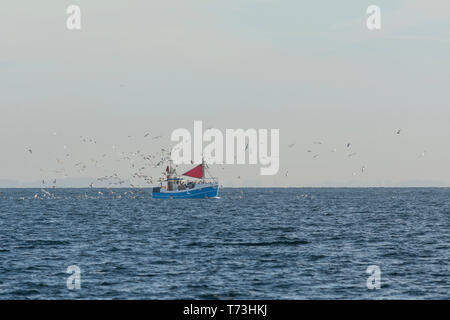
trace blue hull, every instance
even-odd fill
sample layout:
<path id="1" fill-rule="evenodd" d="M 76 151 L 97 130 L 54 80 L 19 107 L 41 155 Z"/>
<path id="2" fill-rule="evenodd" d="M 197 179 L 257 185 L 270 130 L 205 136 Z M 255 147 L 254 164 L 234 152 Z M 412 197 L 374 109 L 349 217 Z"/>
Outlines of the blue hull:
<path id="1" fill-rule="evenodd" d="M 213 198 L 218 196 L 219 189 L 218 185 L 213 185 L 207 186 L 187 190 L 179 191 L 153 192 L 151 196 L 155 199 L 196 199 Z"/>

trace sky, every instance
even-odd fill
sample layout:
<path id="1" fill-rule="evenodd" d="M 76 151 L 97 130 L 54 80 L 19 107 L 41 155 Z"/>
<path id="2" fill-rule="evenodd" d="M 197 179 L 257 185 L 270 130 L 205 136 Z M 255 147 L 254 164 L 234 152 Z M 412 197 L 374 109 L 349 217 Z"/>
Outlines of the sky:
<path id="1" fill-rule="evenodd" d="M 81 186 L 91 179 L 115 173 L 128 180 L 134 171 L 121 155 L 135 152 L 154 153 L 163 148 L 169 149 L 176 143 L 170 141 L 170 133 L 179 127 L 193 131 L 193 120 L 202 120 L 205 126 L 221 129 L 280 129 L 280 170 L 276 176 L 260 176 L 259 165 L 243 165 L 211 166 L 211 172 L 219 177 L 224 186 L 267 186 L 290 187 L 315 186 L 450 186 L 450 147 L 448 142 L 450 111 L 450 2 L 443 0 L 304 1 L 236 0 L 129 1 L 45 0 L 39 1 L 3 0 L 0 16 L 0 186 L 35 186 L 37 181 L 57 179 L 67 186 Z M 81 30 L 66 29 L 67 7 L 73 3 L 81 8 Z M 381 9 L 381 30 L 369 31 L 366 26 L 368 5 L 378 5 Z M 74 165 L 81 162 L 87 166 L 82 172 Z M 160 174 L 160 168 L 147 173 Z"/>

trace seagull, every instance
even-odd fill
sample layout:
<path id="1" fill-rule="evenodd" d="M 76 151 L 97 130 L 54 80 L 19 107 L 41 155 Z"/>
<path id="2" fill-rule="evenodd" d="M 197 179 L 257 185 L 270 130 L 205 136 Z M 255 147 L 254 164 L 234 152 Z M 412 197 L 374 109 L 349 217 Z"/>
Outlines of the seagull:
<path id="1" fill-rule="evenodd" d="M 351 143 L 347 143 L 347 147 L 348 149 L 351 145 Z"/>
<path id="2" fill-rule="evenodd" d="M 144 136 L 144 138 L 148 137 L 150 133 L 146 133 Z"/>
<path id="3" fill-rule="evenodd" d="M 28 152 L 31 154 L 33 153 L 32 149 L 30 147 L 26 147 Z"/>
<path id="4" fill-rule="evenodd" d="M 401 129 L 398 129 L 396 132 L 397 136 L 398 135 L 401 133 Z"/>
<path id="5" fill-rule="evenodd" d="M 365 166 L 362 166 L 361 170 L 362 174 L 363 172 L 364 174 Z"/>

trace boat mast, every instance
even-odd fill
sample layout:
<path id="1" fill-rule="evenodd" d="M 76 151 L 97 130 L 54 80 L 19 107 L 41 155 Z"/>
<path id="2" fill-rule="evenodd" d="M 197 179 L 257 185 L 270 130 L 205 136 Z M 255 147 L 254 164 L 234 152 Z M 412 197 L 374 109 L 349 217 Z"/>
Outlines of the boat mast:
<path id="1" fill-rule="evenodd" d="M 204 159 L 202 156 L 202 179 L 204 179 L 205 175 L 205 166 Z"/>

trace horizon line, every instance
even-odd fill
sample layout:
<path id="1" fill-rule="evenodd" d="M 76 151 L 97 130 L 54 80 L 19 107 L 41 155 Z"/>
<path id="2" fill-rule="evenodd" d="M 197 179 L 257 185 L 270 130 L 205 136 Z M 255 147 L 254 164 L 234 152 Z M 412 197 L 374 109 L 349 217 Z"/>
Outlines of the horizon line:
<path id="1" fill-rule="evenodd" d="M 440 189 L 450 188 L 450 184 L 449 186 L 244 186 L 240 187 L 232 186 L 223 186 L 219 188 L 224 189 L 286 189 L 322 189 L 326 188 L 345 189 L 345 188 L 352 189 L 358 189 L 381 188 L 389 189 L 398 188 L 442 188 Z M 74 187 L 58 187 L 54 188 L 50 187 L 29 187 L 24 186 L 20 187 L 0 187 L 0 191 L 2 189 L 46 189 L 50 190 L 59 189 L 135 189 L 150 189 L 155 188 L 150 186 L 138 188 L 139 187 Z"/>

